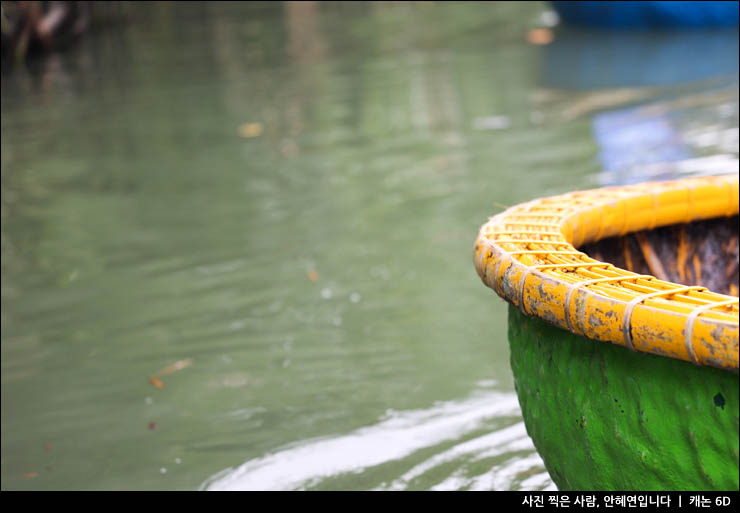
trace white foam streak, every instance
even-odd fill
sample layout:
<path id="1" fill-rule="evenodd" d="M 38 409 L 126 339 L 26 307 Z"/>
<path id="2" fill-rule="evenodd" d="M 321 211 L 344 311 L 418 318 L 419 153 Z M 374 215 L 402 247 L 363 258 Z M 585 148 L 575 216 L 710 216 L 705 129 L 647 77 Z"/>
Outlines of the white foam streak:
<path id="1" fill-rule="evenodd" d="M 391 412 L 387 418 L 372 426 L 362 428 L 345 435 L 303 442 L 246 462 L 238 468 L 220 472 L 205 483 L 202 487 L 211 490 L 288 490 L 297 489 L 328 477 L 350 472 L 360 472 L 366 468 L 401 459 L 421 449 L 433 446 L 445 441 L 454 440 L 481 427 L 488 419 L 506 416 L 519 416 L 519 407 L 515 393 L 485 392 L 463 401 L 441 403 L 427 410 L 413 410 L 402 412 Z M 492 446 L 503 444 L 501 450 L 534 449 L 526 435 L 522 423 L 498 431 L 463 443 L 414 468 L 396 483 L 404 482 L 441 461 L 459 454 L 474 453 L 478 448 L 489 455 Z M 506 449 L 506 443 L 514 445 Z"/>
<path id="2" fill-rule="evenodd" d="M 442 453 L 438 454 L 426 461 L 414 467 L 391 485 L 389 489 L 404 489 L 407 483 L 435 467 L 458 458 L 465 457 L 475 460 L 491 457 L 516 450 L 525 450 L 534 448 L 527 435 L 522 421 L 514 425 L 492 433 L 461 443 Z"/>

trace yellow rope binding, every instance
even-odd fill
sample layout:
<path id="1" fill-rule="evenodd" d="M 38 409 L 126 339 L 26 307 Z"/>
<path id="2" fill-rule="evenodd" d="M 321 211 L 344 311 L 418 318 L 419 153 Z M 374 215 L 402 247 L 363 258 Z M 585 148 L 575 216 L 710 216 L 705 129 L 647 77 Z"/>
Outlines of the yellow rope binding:
<path id="1" fill-rule="evenodd" d="M 478 274 L 486 284 L 525 313 L 539 317 L 562 328 L 591 339 L 622 345 L 635 351 L 651 353 L 738 372 L 738 298 L 715 293 L 702 287 L 677 285 L 651 276 L 632 273 L 605 262 L 600 262 L 574 248 L 604 238 L 675 224 L 738 214 L 738 174 L 581 191 L 533 201 L 511 208 L 491 218 L 482 226 L 475 244 L 474 261 Z"/>

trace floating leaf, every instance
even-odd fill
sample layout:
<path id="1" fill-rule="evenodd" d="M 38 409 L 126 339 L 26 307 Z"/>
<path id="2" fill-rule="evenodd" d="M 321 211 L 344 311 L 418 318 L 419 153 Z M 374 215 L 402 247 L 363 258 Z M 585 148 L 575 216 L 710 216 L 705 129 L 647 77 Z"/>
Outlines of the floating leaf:
<path id="1" fill-rule="evenodd" d="M 190 358 L 185 358 L 187 359 L 180 360 L 160 370 L 153 375 L 155 377 L 160 377 L 168 375 L 188 367 L 193 364 L 193 360 Z"/>
<path id="2" fill-rule="evenodd" d="M 263 132 L 263 125 L 258 122 L 251 122 L 249 123 L 245 123 L 239 126 L 239 133 L 242 137 L 247 138 L 251 138 L 260 136 Z"/>
<path id="3" fill-rule="evenodd" d="M 150 383 L 159 389 L 163 389 L 165 385 L 164 384 L 161 380 L 154 376 L 153 376 L 149 378 Z"/>
<path id="4" fill-rule="evenodd" d="M 536 28 L 528 31 L 526 38 L 528 42 L 537 45 L 546 45 L 550 43 L 554 40 L 554 34 L 552 30 L 545 28 Z"/>

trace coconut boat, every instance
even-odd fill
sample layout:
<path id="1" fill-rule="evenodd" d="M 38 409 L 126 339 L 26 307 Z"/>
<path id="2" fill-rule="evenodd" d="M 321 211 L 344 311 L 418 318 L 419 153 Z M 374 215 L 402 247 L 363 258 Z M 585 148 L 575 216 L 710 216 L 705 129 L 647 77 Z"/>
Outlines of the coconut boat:
<path id="1" fill-rule="evenodd" d="M 481 280 L 509 303 L 509 334 L 511 366 L 526 428 L 557 487 L 564 490 L 738 490 L 738 175 L 604 188 L 539 199 L 507 209 L 483 224 L 475 244 L 474 263 Z"/>

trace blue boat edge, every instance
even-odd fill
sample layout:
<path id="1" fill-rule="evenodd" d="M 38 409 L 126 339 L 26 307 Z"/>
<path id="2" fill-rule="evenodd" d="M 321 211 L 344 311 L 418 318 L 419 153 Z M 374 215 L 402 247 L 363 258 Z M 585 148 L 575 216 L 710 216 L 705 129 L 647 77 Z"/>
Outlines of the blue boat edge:
<path id="1" fill-rule="evenodd" d="M 614 29 L 686 28 L 719 27 L 738 26 L 739 3 L 735 1 L 552 1 L 551 4 L 565 24 Z"/>

